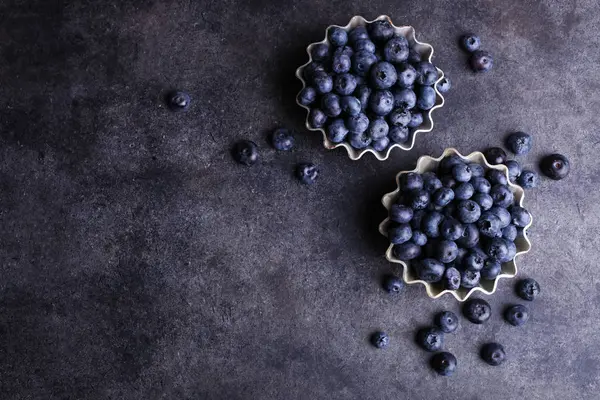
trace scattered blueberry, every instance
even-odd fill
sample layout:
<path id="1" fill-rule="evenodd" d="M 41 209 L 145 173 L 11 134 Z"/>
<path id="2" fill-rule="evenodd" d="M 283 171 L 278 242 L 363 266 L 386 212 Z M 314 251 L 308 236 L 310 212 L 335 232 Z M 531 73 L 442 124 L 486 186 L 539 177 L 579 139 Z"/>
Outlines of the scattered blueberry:
<path id="1" fill-rule="evenodd" d="M 444 274 L 445 270 L 444 264 L 439 261 L 435 259 L 430 258 L 427 258 L 416 261 L 412 265 L 418 277 L 422 280 L 426 282 L 437 282 L 441 280 Z"/>
<path id="2" fill-rule="evenodd" d="M 384 332 L 376 332 L 372 334 L 370 339 L 372 344 L 377 348 L 381 349 L 387 347 L 389 343 L 389 336 Z"/>
<path id="3" fill-rule="evenodd" d="M 464 50 L 471 53 L 476 51 L 480 48 L 481 42 L 479 37 L 474 34 L 470 33 L 461 37 L 461 44 Z"/>
<path id="4" fill-rule="evenodd" d="M 510 324 L 514 326 L 522 326 L 528 321 L 529 317 L 529 310 L 526 306 L 522 305 L 515 305 L 506 309 L 504 315 L 505 320 Z"/>
<path id="5" fill-rule="evenodd" d="M 189 94 L 179 91 L 174 91 L 176 92 L 169 93 L 166 98 L 168 107 L 173 111 L 179 112 L 180 111 L 185 111 L 189 108 L 191 101 Z"/>
<path id="6" fill-rule="evenodd" d="M 441 352 L 436 354 L 431 358 L 430 363 L 432 369 L 442 376 L 452 376 L 456 370 L 457 366 L 457 361 L 456 357 L 452 354 L 448 352 Z"/>
<path id="7" fill-rule="evenodd" d="M 531 135 L 524 132 L 516 132 L 509 135 L 506 141 L 507 148 L 513 153 L 517 155 L 523 155 L 527 154 L 531 150 L 533 143 L 533 139 Z"/>
<path id="8" fill-rule="evenodd" d="M 315 183 L 319 173 L 317 166 L 311 163 L 302 163 L 297 166 L 296 170 L 296 174 L 298 178 L 302 183 L 307 184 L 313 184 Z"/>
<path id="9" fill-rule="evenodd" d="M 506 161 L 507 156 L 504 150 L 498 147 L 492 147 L 488 149 L 487 149 L 484 154 L 488 162 L 493 165 L 497 165 L 505 163 Z"/>
<path id="10" fill-rule="evenodd" d="M 527 278 L 519 281 L 516 286 L 517 294 L 523 299 L 529 301 L 533 301 L 539 294 L 541 290 L 538 282 L 531 278 Z"/>
<path id="11" fill-rule="evenodd" d="M 458 328 L 459 322 L 458 316 L 454 313 L 449 311 L 444 311 L 439 313 L 435 317 L 435 322 L 439 329 L 445 333 L 452 333 Z"/>
<path id="12" fill-rule="evenodd" d="M 408 59 L 409 53 L 409 44 L 407 40 L 402 36 L 397 36 L 387 41 L 385 45 L 383 50 L 384 58 L 388 61 L 392 63 L 400 63 Z"/>
<path id="13" fill-rule="evenodd" d="M 444 335 L 442 331 L 438 329 L 433 327 L 425 328 L 419 330 L 417 334 L 417 342 L 420 347 L 427 351 L 433 352 L 438 351 L 443 347 Z"/>
<path id="14" fill-rule="evenodd" d="M 535 188 L 537 186 L 538 176 L 535 172 L 528 170 L 524 170 L 521 174 L 517 180 L 517 182 L 522 188 L 527 189 Z"/>
<path id="15" fill-rule="evenodd" d="M 249 166 L 255 164 L 258 160 L 258 146 L 254 142 L 247 140 L 241 140 L 235 144 L 232 150 L 233 157 L 238 163 Z"/>
<path id="16" fill-rule="evenodd" d="M 463 308 L 463 313 L 466 318 L 471 322 L 477 324 L 481 324 L 487 321 L 491 316 L 491 308 L 488 302 L 484 300 L 479 298 L 475 298 L 470 300 L 466 302 Z"/>
<path id="17" fill-rule="evenodd" d="M 543 159 L 541 163 L 541 170 L 545 175 L 554 180 L 560 180 L 564 178 L 569 174 L 570 170 L 570 163 L 568 159 L 564 155 L 558 154 L 551 154 Z"/>
<path id="18" fill-rule="evenodd" d="M 348 39 L 347 31 L 340 27 L 330 27 L 328 31 L 328 37 L 331 44 L 337 47 L 343 46 L 347 43 Z"/>
<path id="19" fill-rule="evenodd" d="M 471 56 L 470 61 L 471 67 L 474 72 L 486 72 L 492 69 L 493 65 L 493 58 L 489 53 L 485 51 L 478 50 L 473 52 Z"/>
<path id="20" fill-rule="evenodd" d="M 273 146 L 276 150 L 285 151 L 289 151 L 294 147 L 295 141 L 294 137 L 290 130 L 283 128 L 279 128 L 274 131 L 271 136 L 271 142 Z"/>
<path id="21" fill-rule="evenodd" d="M 402 279 L 396 276 L 392 275 L 387 275 L 386 277 L 385 275 L 383 282 L 383 286 L 384 290 L 391 294 L 397 294 L 401 292 L 404 288 L 405 285 Z"/>
<path id="22" fill-rule="evenodd" d="M 482 359 L 488 364 L 492 366 L 497 366 L 503 363 L 506 359 L 506 355 L 503 346 L 497 343 L 488 343 L 483 346 L 480 354 Z"/>
<path id="23" fill-rule="evenodd" d="M 449 77 L 445 76 L 446 77 L 443 77 L 441 81 L 437 83 L 437 86 L 436 86 L 439 92 L 443 94 L 447 93 L 451 88 L 451 81 Z"/>

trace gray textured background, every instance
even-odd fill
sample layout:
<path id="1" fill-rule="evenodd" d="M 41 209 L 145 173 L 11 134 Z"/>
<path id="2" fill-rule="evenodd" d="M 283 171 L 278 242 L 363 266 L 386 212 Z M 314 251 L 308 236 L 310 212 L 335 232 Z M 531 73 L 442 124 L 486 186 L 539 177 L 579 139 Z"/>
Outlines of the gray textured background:
<path id="1" fill-rule="evenodd" d="M 600 203 L 598 153 L 600 13 L 596 0 L 346 1 L 277 2 L 273 1 L 4 1 L 0 6 L 0 390 L 4 399 L 447 399 L 597 399 L 600 380 L 598 333 L 600 314 L 600 282 L 597 274 Z M 459 359 L 459 373 L 448 380 L 428 370 L 427 355 L 413 343 L 413 333 L 440 309 L 460 310 L 450 296 L 432 302 L 418 285 L 394 299 L 379 290 L 379 276 L 394 269 L 382 256 L 387 243 L 375 230 L 384 215 L 380 195 L 393 189 L 395 172 L 412 167 L 420 154 L 438 155 L 451 145 L 466 153 L 500 143 L 508 132 L 518 129 L 535 134 L 535 148 L 524 164 L 535 168 L 541 155 L 557 150 L 571 157 L 574 167 L 568 179 L 558 183 L 545 180 L 525 197 L 536 222 L 529 233 L 534 249 L 520 260 L 521 276 L 534 276 L 543 286 L 543 296 L 531 306 L 533 317 L 523 330 L 502 323 L 499 310 L 516 300 L 512 282 L 502 281 L 491 301 L 495 316 L 482 327 L 464 322 L 459 332 L 448 337 L 446 348 Z M 303 112 L 293 101 L 299 86 L 293 71 L 306 60 L 305 45 L 321 38 L 328 23 L 345 24 L 355 13 L 370 18 L 386 13 L 398 24 L 413 24 L 420 39 L 435 46 L 435 62 L 453 78 L 454 87 L 444 108 L 435 112 L 435 132 L 423 136 L 411 153 L 395 151 L 385 164 L 369 156 L 352 163 L 342 151 L 324 151 L 320 137 L 303 129 Z M 455 42 L 465 30 L 477 31 L 496 58 L 496 70 L 484 76 L 471 74 Z M 250 169 L 234 164 L 227 149 L 238 138 L 254 139 L 261 147 L 261 162 Z M 287 155 L 269 149 L 265 134 L 277 125 L 297 129 L 298 149 Z M 491 339 L 504 343 L 510 360 L 500 368 L 487 367 L 477 357 L 478 346 Z M 194 106 L 185 114 L 168 113 L 159 98 L 172 87 L 190 91 Z M 300 186 L 291 175 L 296 161 L 318 162 L 323 172 L 315 187 Z M 391 345 L 383 352 L 370 347 L 367 337 L 376 328 L 391 334 Z"/>

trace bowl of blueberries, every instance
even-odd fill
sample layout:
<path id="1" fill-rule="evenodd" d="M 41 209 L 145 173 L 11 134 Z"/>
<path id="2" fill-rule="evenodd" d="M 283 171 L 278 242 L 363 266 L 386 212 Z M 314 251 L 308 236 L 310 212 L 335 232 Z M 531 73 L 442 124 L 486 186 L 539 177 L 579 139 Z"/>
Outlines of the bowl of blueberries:
<path id="1" fill-rule="evenodd" d="M 396 179 L 398 187 L 395 191 L 383 195 L 382 202 L 390 215 L 379 225 L 379 230 L 391 242 L 385 254 L 389 261 L 403 265 L 403 280 L 409 284 L 419 283 L 424 285 L 429 296 L 435 299 L 449 292 L 459 301 L 464 301 L 477 291 L 490 295 L 494 293 L 500 278 L 513 278 L 517 273 L 516 257 L 529 251 L 531 246 L 525 231 L 532 225 L 532 215 L 523 207 L 524 189 L 510 181 L 508 168 L 504 165 L 489 164 L 482 152 L 475 152 L 463 157 L 456 149 L 448 148 L 437 159 L 427 156 L 419 157 L 415 170 L 398 172 Z"/>
<path id="2" fill-rule="evenodd" d="M 308 45 L 309 61 L 297 69 L 296 74 L 304 86 L 297 97 L 297 103 L 307 110 L 306 126 L 309 130 L 322 132 L 324 147 L 328 149 L 344 147 L 352 160 L 357 160 L 367 153 L 373 153 L 378 160 L 387 160 L 392 149 L 397 148 L 408 151 L 412 149 L 418 133 L 430 132 L 433 128 L 432 112 L 444 104 L 442 93 L 449 89 L 450 82 L 444 77 L 443 71 L 432 64 L 433 46 L 416 40 L 414 27 L 408 26 L 395 27 L 389 17 L 384 15 L 370 22 L 360 16 L 354 16 L 346 26 L 329 25 L 325 40 Z"/>

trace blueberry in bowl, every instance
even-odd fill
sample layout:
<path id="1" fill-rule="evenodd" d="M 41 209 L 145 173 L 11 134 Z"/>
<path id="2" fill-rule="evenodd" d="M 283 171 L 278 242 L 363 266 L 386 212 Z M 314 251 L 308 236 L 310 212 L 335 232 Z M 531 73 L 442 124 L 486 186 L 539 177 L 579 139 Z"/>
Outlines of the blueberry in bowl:
<path id="1" fill-rule="evenodd" d="M 370 22 L 360 16 L 354 16 L 346 26 L 328 26 L 324 40 L 308 45 L 309 61 L 296 70 L 296 77 L 302 81 L 303 87 L 296 99 L 298 104 L 307 110 L 306 125 L 307 129 L 321 132 L 325 149 L 344 147 L 352 160 L 357 160 L 367 153 L 372 153 L 379 160 L 387 160 L 393 147 L 411 151 L 419 133 L 430 132 L 433 128 L 432 112 L 445 104 L 441 93 L 450 89 L 450 81 L 444 77 L 444 73 L 432 63 L 433 47 L 416 39 L 414 27 L 408 26 L 395 26 L 387 16 L 381 16 Z"/>
<path id="2" fill-rule="evenodd" d="M 390 244 L 385 254 L 388 261 L 402 265 L 402 279 L 407 284 L 420 284 L 424 286 L 429 297 L 436 298 L 449 293 L 460 301 L 464 301 L 477 292 L 491 294 L 495 292 L 499 279 L 513 278 L 517 272 L 516 257 L 529 251 L 531 246 L 527 236 L 527 229 L 532 225 L 532 217 L 524 205 L 524 188 L 509 181 L 508 168 L 502 164 L 490 164 L 482 152 L 477 152 L 464 156 L 450 147 L 438 158 L 426 156 L 419 158 L 415 170 L 399 172 L 396 178 L 397 190 L 383 195 L 382 202 L 389 215 L 379 226 L 380 233 L 388 238 Z"/>

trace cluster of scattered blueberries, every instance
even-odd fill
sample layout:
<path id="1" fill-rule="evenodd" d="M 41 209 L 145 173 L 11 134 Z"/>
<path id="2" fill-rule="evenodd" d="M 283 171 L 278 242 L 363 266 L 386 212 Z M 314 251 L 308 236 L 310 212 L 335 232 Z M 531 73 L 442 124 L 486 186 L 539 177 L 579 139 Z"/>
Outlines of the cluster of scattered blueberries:
<path id="1" fill-rule="evenodd" d="M 311 62 L 303 68 L 302 75 L 308 85 L 298 94 L 298 102 L 309 108 L 308 123 L 311 128 L 324 128 L 329 140 L 334 143 L 348 142 L 354 149 L 363 149 L 370 146 L 377 151 L 384 151 L 392 143 L 405 143 L 409 141 L 411 130 L 423 124 L 423 113 L 432 108 L 436 102 L 436 92 L 433 86 L 439 78 L 437 68 L 427 60 L 423 60 L 420 53 L 412 46 L 404 36 L 396 34 L 392 25 L 386 20 L 378 20 L 363 26 L 358 26 L 348 31 L 340 27 L 330 27 L 327 32 L 327 43 L 313 44 L 310 48 Z M 442 94 L 450 89 L 450 80 L 444 79 L 438 83 L 438 89 Z"/>
<path id="2" fill-rule="evenodd" d="M 419 346 L 427 351 L 436 353 L 430 360 L 430 365 L 439 375 L 450 376 L 457 370 L 457 359 L 452 353 L 441 351 L 443 347 L 445 334 L 455 332 L 459 326 L 459 317 L 451 311 L 442 311 L 434 317 L 434 326 L 421 329 L 417 332 L 416 341 Z M 482 324 L 489 320 L 492 314 L 490 304 L 481 298 L 476 298 L 466 302 L 462 309 L 464 317 L 473 324 Z M 500 344 L 493 341 L 482 346 L 480 353 L 481 358 L 489 365 L 498 366 L 506 360 L 505 348 Z M 504 318 L 506 322 L 514 326 L 522 326 L 528 321 L 530 313 L 528 307 L 521 304 L 508 306 L 504 312 Z M 516 286 L 516 292 L 523 300 L 532 301 L 539 295 L 541 290 L 539 285 L 534 279 L 528 278 L 519 281 Z M 403 290 L 404 282 L 396 276 L 388 276 L 384 279 L 383 287 L 388 293 L 397 294 Z M 385 348 L 389 343 L 389 334 L 378 330 L 371 335 L 371 343 L 378 348 Z"/>
<path id="3" fill-rule="evenodd" d="M 469 62 L 471 67 L 474 72 L 486 72 L 492 69 L 493 65 L 493 58 L 489 52 L 480 49 L 481 45 L 481 39 L 476 35 L 471 33 L 462 36 L 460 42 L 463 49 L 470 54 Z"/>

